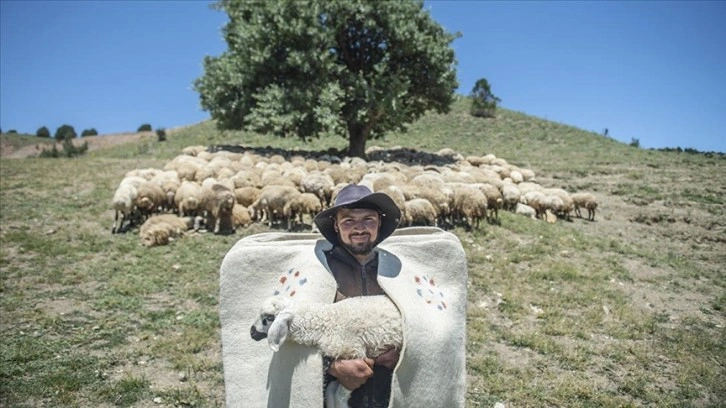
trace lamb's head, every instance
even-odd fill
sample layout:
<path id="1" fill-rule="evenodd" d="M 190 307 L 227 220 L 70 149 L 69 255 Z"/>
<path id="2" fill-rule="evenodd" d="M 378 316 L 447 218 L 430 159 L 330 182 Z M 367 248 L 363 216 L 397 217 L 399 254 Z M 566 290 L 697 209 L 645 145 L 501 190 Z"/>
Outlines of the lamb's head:
<path id="1" fill-rule="evenodd" d="M 289 328 L 289 324 L 292 319 L 293 315 L 291 307 L 292 303 L 291 299 L 286 296 L 273 296 L 264 301 L 257 318 L 254 322 L 250 329 L 250 335 L 253 340 L 258 341 L 267 338 L 270 346 L 274 351 L 278 351 L 280 346 L 285 340 L 287 336 Z"/>

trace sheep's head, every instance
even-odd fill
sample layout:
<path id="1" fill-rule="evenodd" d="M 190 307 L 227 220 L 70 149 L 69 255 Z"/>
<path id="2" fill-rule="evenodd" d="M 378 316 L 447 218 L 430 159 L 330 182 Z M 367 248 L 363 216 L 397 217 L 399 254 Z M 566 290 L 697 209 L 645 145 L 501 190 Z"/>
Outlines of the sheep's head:
<path id="1" fill-rule="evenodd" d="M 267 338 L 270 346 L 273 351 L 278 351 L 280 346 L 285 340 L 287 336 L 289 324 L 292 319 L 293 314 L 290 308 L 291 304 L 291 298 L 284 296 L 273 296 L 264 301 L 259 314 L 250 329 L 250 335 L 253 340 L 258 341 Z"/>

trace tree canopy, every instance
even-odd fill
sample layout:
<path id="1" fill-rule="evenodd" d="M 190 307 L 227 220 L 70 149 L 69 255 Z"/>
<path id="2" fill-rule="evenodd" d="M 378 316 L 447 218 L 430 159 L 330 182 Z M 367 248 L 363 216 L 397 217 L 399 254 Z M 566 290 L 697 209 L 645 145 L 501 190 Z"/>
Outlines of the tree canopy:
<path id="1" fill-rule="evenodd" d="M 222 30 L 229 48 L 221 56 L 204 58 L 204 75 L 195 81 L 203 109 L 208 110 L 222 129 L 245 129 L 285 136 L 295 135 L 305 139 L 330 131 L 349 138 L 349 155 L 364 157 L 366 140 L 379 137 L 390 131 L 406 131 L 406 126 L 429 110 L 446 113 L 454 99 L 454 91 L 457 87 L 454 52 L 450 45 L 457 35 L 448 33 L 433 20 L 420 1 L 333 0 L 329 1 L 250 1 L 222 0 L 214 6 L 228 15 L 229 20 Z"/>

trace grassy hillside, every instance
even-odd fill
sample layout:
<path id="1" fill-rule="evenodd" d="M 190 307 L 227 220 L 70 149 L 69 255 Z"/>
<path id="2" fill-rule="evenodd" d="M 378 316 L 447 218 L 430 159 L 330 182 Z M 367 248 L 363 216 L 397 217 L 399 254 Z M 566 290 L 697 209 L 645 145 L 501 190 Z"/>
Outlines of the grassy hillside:
<path id="1" fill-rule="evenodd" d="M 596 193 L 600 202 L 596 221 L 544 223 L 508 213 L 501 214 L 501 225 L 484 225 L 475 231 L 453 230 L 466 248 L 469 265 L 468 351 L 468 407 L 492 407 L 498 401 L 514 407 L 712 407 L 723 406 L 726 389 L 723 380 L 726 357 L 726 208 L 726 158 L 691 154 L 641 150 L 589 132 L 504 110 L 492 121 L 468 116 L 466 102 L 460 101 L 448 115 L 428 115 L 405 133 L 368 143 L 385 147 L 404 146 L 432 152 L 448 146 L 464 155 L 493 153 L 513 164 L 533 169 L 541 185 Z M 223 255 L 242 236 L 268 230 L 257 224 L 228 237 L 193 233 L 164 247 L 142 248 L 136 233 L 110 235 L 112 192 L 127 170 L 145 167 L 161 167 L 187 145 L 233 144 L 319 151 L 347 146 L 341 137 L 323 137 L 306 143 L 245 132 L 218 132 L 210 122 L 168 132 L 168 142 L 160 143 L 152 138 L 90 152 L 78 159 L 0 159 L 0 397 L 1 407 L 224 406 L 224 399 L 218 309 L 218 272 Z"/>

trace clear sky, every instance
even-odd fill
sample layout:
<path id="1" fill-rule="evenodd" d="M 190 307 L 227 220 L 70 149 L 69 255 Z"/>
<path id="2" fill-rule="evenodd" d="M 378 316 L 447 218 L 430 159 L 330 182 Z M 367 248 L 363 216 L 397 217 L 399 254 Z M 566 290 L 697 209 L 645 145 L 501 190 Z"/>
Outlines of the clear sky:
<path id="1" fill-rule="evenodd" d="M 668 1 L 526 2 L 458 1 L 426 1 L 433 18 L 449 31 L 464 35 L 453 43 L 458 62 L 459 93 L 468 94 L 478 78 L 487 78 L 503 107 L 600 133 L 607 127 L 611 137 L 626 143 L 638 138 L 641 147 L 691 147 L 700 150 L 726 152 L 726 2 Z M 220 55 L 226 48 L 220 30 L 226 21 L 226 14 L 209 9 L 207 1 L 36 1 L 0 0 L 0 128 L 34 134 L 39 127 L 47 126 L 53 134 L 61 124 L 71 124 L 78 133 L 92 127 L 102 134 L 134 131 L 143 123 L 169 128 L 197 123 L 210 117 L 199 108 L 199 97 L 192 89 L 193 80 L 201 75 L 204 55 Z"/>

